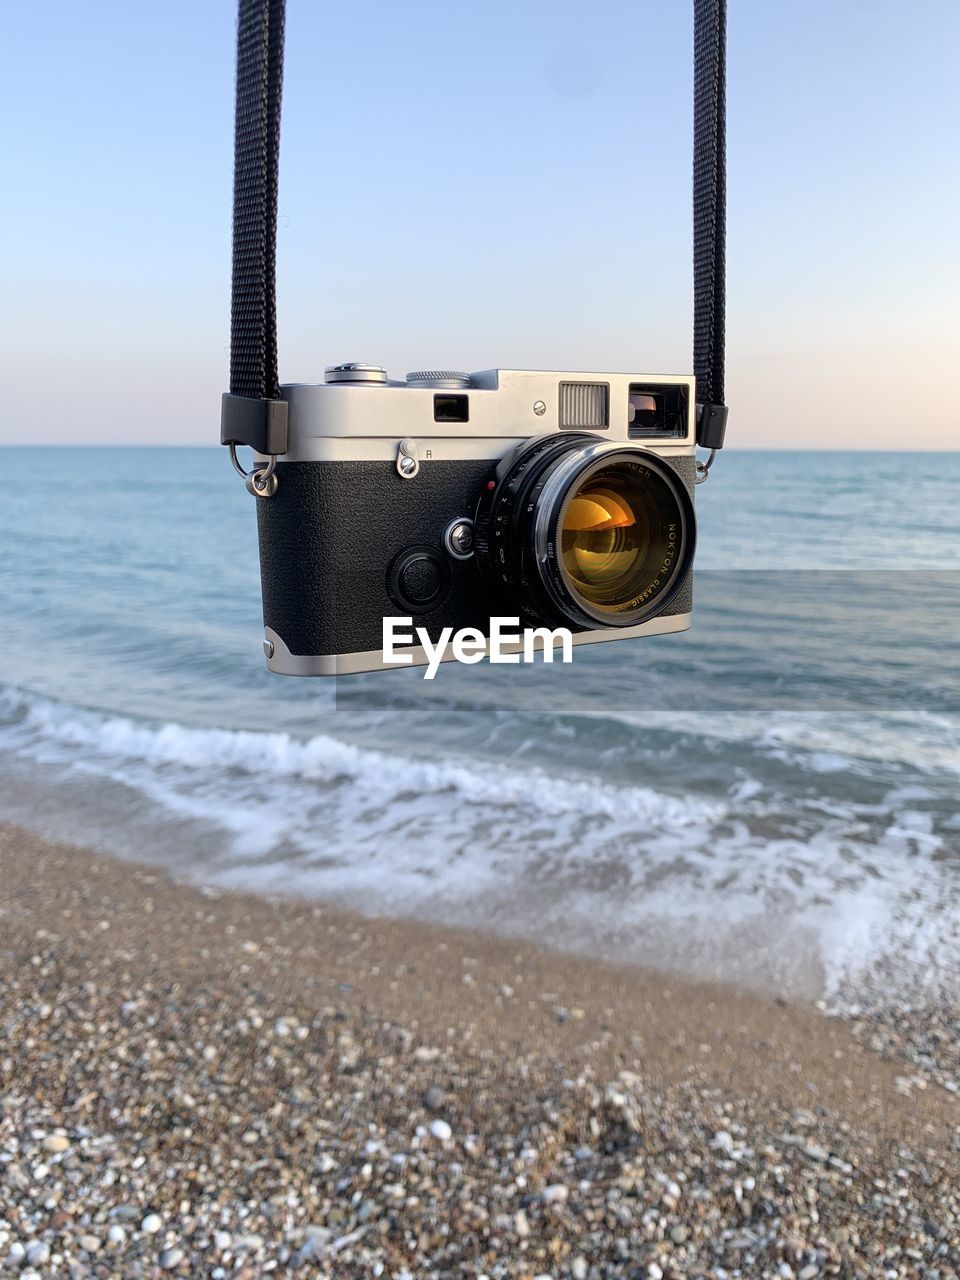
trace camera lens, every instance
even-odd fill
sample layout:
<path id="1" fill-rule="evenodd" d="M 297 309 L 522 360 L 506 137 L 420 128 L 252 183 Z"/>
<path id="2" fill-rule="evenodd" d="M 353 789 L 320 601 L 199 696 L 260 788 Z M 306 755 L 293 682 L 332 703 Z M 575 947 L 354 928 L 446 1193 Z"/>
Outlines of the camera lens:
<path id="1" fill-rule="evenodd" d="M 477 516 L 477 551 L 481 566 L 505 589 L 521 613 L 585 628 L 632 626 L 662 611 L 679 587 L 691 562 L 695 537 L 693 507 L 686 487 L 667 461 L 638 447 L 619 448 L 597 443 L 596 437 L 577 435 L 536 444 L 520 451 L 506 468 L 490 497 L 481 501 Z"/>
<path id="2" fill-rule="evenodd" d="M 680 519 L 674 496 L 661 478 L 634 466 L 614 464 L 595 473 L 579 484 L 566 501 L 560 523 L 561 565 L 572 589 L 593 607 L 614 612 L 633 607 L 648 592 L 662 585 L 661 573 L 668 572 L 678 548 Z"/>

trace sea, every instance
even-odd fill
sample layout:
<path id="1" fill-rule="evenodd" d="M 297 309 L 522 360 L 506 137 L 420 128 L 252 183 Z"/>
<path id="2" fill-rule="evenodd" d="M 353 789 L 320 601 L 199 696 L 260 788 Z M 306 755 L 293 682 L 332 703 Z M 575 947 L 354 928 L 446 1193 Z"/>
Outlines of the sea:
<path id="1" fill-rule="evenodd" d="M 368 913 L 465 925 L 558 948 L 846 1008 L 921 1002 L 960 992 L 960 454 L 725 452 L 697 493 L 700 526 L 693 630 L 677 635 L 576 648 L 572 665 L 442 665 L 432 683 L 410 668 L 323 681 L 270 676 L 263 663 L 254 503 L 220 449 L 8 448 L 0 516 L 0 818 L 112 855 L 155 865 L 204 886 L 332 900 Z"/>

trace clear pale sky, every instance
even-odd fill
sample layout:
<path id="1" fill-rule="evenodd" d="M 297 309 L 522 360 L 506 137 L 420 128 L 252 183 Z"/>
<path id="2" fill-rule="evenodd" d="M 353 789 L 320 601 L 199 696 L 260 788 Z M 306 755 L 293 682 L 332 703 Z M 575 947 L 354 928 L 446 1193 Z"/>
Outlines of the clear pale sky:
<path id="1" fill-rule="evenodd" d="M 340 3 L 288 0 L 278 277 L 282 381 L 318 381 L 326 364 L 355 358 L 385 364 L 394 376 L 419 367 L 523 367 L 680 372 L 690 369 L 690 255 L 691 5 L 684 0 Z M 960 448 L 960 89 L 960 4 L 955 0 L 729 0 L 729 231 L 728 394 L 731 444 L 754 447 Z M 228 0 L 167 0 L 162 4 L 37 2 L 6 5 L 2 53 L 3 263 L 0 442 L 216 442 L 227 368 L 235 8 Z"/>

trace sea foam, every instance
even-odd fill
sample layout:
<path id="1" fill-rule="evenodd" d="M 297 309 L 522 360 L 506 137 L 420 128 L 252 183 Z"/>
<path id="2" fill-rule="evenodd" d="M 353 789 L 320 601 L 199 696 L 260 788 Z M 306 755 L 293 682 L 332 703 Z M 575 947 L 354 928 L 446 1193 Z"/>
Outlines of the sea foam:
<path id="1" fill-rule="evenodd" d="M 371 912 L 409 914 L 531 937 L 550 945 L 803 995 L 825 995 L 837 1004 L 919 999 L 955 984 L 960 976 L 958 880 L 927 802 L 929 789 L 916 782 L 895 786 L 871 804 L 821 795 L 785 798 L 770 779 L 737 775 L 720 797 L 547 770 L 527 761 L 491 761 L 455 755 L 435 758 L 360 745 L 328 732 L 301 739 L 291 734 L 156 723 L 84 709 L 0 686 L 0 747 L 23 768 L 43 768 L 45 788 L 83 788 L 84 806 L 65 805 L 71 838 L 105 845 L 117 855 L 153 858 L 198 881 L 260 891 L 332 898 Z M 160 834 L 171 822 L 183 824 L 174 843 L 165 845 Z M 85 837 L 84 814 L 95 809 L 99 820 Z M 117 795 L 139 798 L 134 838 L 130 802 Z M 199 840 L 197 823 L 220 836 Z"/>

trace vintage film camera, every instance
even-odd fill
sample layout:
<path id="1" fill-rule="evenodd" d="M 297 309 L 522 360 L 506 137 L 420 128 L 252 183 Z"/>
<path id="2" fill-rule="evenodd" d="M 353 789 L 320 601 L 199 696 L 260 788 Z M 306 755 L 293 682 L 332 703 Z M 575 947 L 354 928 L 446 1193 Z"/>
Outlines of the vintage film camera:
<path id="1" fill-rule="evenodd" d="M 381 367 L 352 363 L 327 368 L 323 385 L 285 385 L 287 448 L 267 477 L 263 454 L 256 486 L 267 664 L 275 672 L 300 675 L 344 674 L 382 667 L 383 618 L 407 615 L 434 640 L 444 627 L 488 629 L 490 616 L 518 616 L 523 627 L 567 627 L 578 644 L 684 630 L 690 625 L 696 467 L 694 378 L 645 374 L 494 370 L 477 373 L 421 372 L 393 382 Z M 410 647 L 414 663 L 425 661 L 422 648 Z"/>

